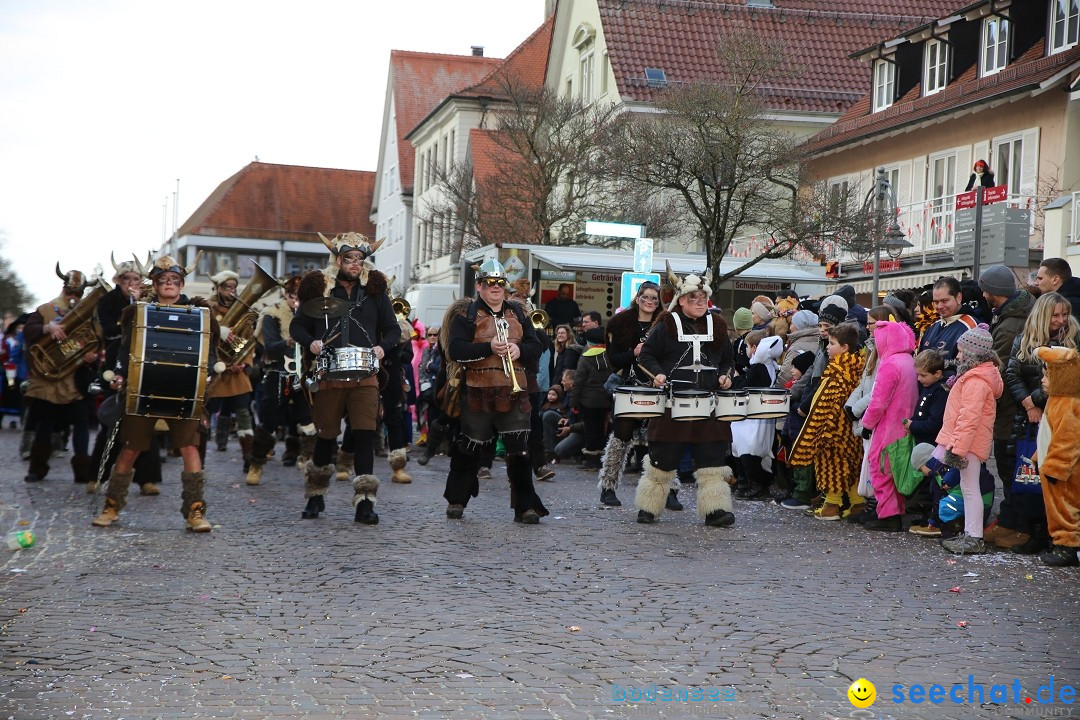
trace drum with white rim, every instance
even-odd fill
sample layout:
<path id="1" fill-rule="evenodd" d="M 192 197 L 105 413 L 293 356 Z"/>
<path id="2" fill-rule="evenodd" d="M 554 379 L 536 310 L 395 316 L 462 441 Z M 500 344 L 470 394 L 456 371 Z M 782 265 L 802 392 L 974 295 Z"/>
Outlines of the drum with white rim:
<path id="1" fill-rule="evenodd" d="M 694 389 L 673 390 L 669 403 L 672 421 L 692 421 L 708 419 L 712 416 L 715 404 L 715 399 L 713 393 L 707 391 Z"/>
<path id="2" fill-rule="evenodd" d="M 662 416 L 668 402 L 664 391 L 658 388 L 631 386 L 619 386 L 613 391 L 614 403 L 614 417 L 643 419 Z"/>
<path id="3" fill-rule="evenodd" d="M 782 389 L 770 389 L 754 388 L 748 390 L 748 402 L 746 415 L 747 419 L 759 419 L 782 418 L 786 416 L 789 410 L 790 396 L 789 391 Z"/>
<path id="4" fill-rule="evenodd" d="M 725 390 L 716 392 L 715 403 L 715 416 L 717 420 L 731 422 L 745 419 L 747 413 L 748 399 L 748 392 L 744 390 Z"/>
<path id="5" fill-rule="evenodd" d="M 372 348 L 349 346 L 345 347 L 332 347 L 324 348 L 322 353 L 316 360 L 316 376 L 322 380 L 357 382 L 377 374 L 379 370 L 379 360 Z"/>

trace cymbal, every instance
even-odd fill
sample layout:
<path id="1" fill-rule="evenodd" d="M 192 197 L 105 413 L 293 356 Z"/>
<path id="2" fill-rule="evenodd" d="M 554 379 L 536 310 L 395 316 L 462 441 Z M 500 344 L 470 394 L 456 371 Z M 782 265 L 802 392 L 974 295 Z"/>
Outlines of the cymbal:
<path id="1" fill-rule="evenodd" d="M 695 364 L 680 366 L 675 369 L 682 370 L 690 370 L 695 372 L 708 371 L 713 371 L 717 370 L 717 368 L 700 364 L 696 362 Z"/>
<path id="2" fill-rule="evenodd" d="M 317 318 L 336 318 L 345 315 L 349 309 L 349 303 L 342 299 L 330 297 L 321 297 L 311 299 L 306 301 L 300 306 L 301 312 L 310 317 Z"/>

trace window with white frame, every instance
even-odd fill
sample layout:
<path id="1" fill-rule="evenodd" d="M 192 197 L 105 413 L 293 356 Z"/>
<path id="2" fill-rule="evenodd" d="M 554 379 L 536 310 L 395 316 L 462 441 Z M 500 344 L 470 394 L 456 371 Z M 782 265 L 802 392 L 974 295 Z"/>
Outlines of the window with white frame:
<path id="1" fill-rule="evenodd" d="M 983 23 L 982 56 L 982 76 L 989 76 L 1003 69 L 1007 65 L 1010 28 L 1009 21 L 997 16 L 986 17 Z"/>
<path id="2" fill-rule="evenodd" d="M 1022 182 L 1023 156 L 1024 149 L 1022 136 L 1014 136 L 995 140 L 993 152 L 994 161 L 995 183 L 1000 186 L 1008 186 L 1010 201 L 1019 199 Z"/>
<path id="3" fill-rule="evenodd" d="M 884 109 L 893 104 L 895 91 L 895 77 L 896 67 L 894 62 L 882 59 L 875 62 L 874 69 L 873 113 Z"/>
<path id="4" fill-rule="evenodd" d="M 954 152 L 930 157 L 928 171 L 928 200 L 931 211 L 931 222 L 930 247 L 936 247 L 953 243 L 953 223 L 955 208 L 955 190 L 957 154 Z"/>
<path id="5" fill-rule="evenodd" d="M 1050 54 L 1060 52 L 1076 45 L 1080 34 L 1080 0 L 1050 0 Z"/>
<path id="6" fill-rule="evenodd" d="M 593 99 L 595 54 L 591 45 L 583 50 L 580 56 L 580 81 L 579 83 L 580 95 L 582 102 L 587 103 Z"/>
<path id="7" fill-rule="evenodd" d="M 929 95 L 940 91 L 945 88 L 947 77 L 947 60 L 948 50 L 947 45 L 938 40 L 928 40 L 925 45 L 925 60 L 924 95 Z"/>

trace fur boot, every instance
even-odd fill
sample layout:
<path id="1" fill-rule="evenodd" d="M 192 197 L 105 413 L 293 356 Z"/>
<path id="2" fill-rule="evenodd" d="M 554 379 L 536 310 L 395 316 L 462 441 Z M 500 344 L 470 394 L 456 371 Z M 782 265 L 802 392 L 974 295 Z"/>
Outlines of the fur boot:
<path id="1" fill-rule="evenodd" d="M 250 441 L 250 452 L 247 459 L 249 466 L 246 478 L 247 485 L 258 485 L 261 480 L 261 476 L 269 454 L 275 445 L 275 436 L 259 426 Z M 241 438 L 242 445 L 245 438 Z"/>
<path id="2" fill-rule="evenodd" d="M 106 482 L 105 494 L 107 499 L 112 501 L 112 505 L 118 514 L 126 505 L 128 492 L 134 476 L 134 471 L 130 471 L 126 473 L 120 473 L 113 467 Z"/>
<path id="3" fill-rule="evenodd" d="M 81 484 L 89 482 L 91 478 L 90 467 L 90 456 L 86 455 L 73 455 L 70 461 L 73 472 L 73 481 Z"/>
<path id="4" fill-rule="evenodd" d="M 26 482 L 35 482 L 44 480 L 49 471 L 49 467 L 48 462 L 53 452 L 53 448 L 51 442 L 35 442 L 31 443 L 28 472 L 24 479 Z"/>
<path id="5" fill-rule="evenodd" d="M 359 475 L 353 479 L 354 498 L 353 503 L 356 511 L 354 520 L 359 523 L 373 525 L 378 523 L 380 517 L 373 511 L 377 501 L 376 496 L 380 481 L 373 475 Z"/>
<path id="6" fill-rule="evenodd" d="M 303 467 L 304 481 L 304 495 L 306 499 L 318 495 L 325 495 L 330 483 L 330 479 L 335 473 L 335 465 L 315 466 L 314 462 L 309 460 Z"/>
<path id="7" fill-rule="evenodd" d="M 205 515 L 206 505 L 203 495 L 205 480 L 205 474 L 203 470 L 192 472 L 183 471 L 181 475 L 182 487 L 182 500 L 181 513 L 185 518 L 190 520 L 193 508 L 197 502 L 201 505 L 201 514 Z M 205 530 L 198 530 L 204 533 Z"/>
<path id="8" fill-rule="evenodd" d="M 337 457 L 336 472 L 336 480 L 343 481 L 349 480 L 353 475 L 354 465 L 354 454 L 339 449 Z"/>
<path id="9" fill-rule="evenodd" d="M 312 426 L 310 434 L 304 432 L 304 428 L 301 428 L 301 433 L 298 439 L 298 452 L 296 460 L 296 466 L 300 468 L 313 457 L 315 443 L 316 437 L 314 433 L 314 429 Z"/>
<path id="10" fill-rule="evenodd" d="M 404 469 L 407 463 L 407 452 L 403 447 L 390 452 L 389 457 L 389 464 L 392 471 L 392 482 L 402 484 L 408 484 L 412 482 L 412 478 Z"/>
<path id="11" fill-rule="evenodd" d="M 609 440 L 603 457 L 601 470 L 599 474 L 598 490 L 616 490 L 623 474 L 625 465 L 625 459 L 629 450 L 629 443 L 612 435 Z"/>
<path id="12" fill-rule="evenodd" d="M 705 520 L 706 524 L 712 526 L 725 526 L 734 523 L 731 486 L 736 482 L 729 467 L 715 467 L 701 468 L 697 471 L 698 479 L 698 515 Z"/>
<path id="13" fill-rule="evenodd" d="M 299 452 L 299 438 L 292 436 L 287 436 L 284 441 L 285 449 L 282 458 L 282 464 L 287 467 L 294 467 L 297 463 Z"/>
<path id="14" fill-rule="evenodd" d="M 644 471 L 637 488 L 635 499 L 635 504 L 639 510 L 637 522 L 650 523 L 656 519 L 664 508 L 667 499 L 669 487 L 676 474 L 676 471 L 664 471 L 653 466 L 647 457 L 644 463 Z"/>

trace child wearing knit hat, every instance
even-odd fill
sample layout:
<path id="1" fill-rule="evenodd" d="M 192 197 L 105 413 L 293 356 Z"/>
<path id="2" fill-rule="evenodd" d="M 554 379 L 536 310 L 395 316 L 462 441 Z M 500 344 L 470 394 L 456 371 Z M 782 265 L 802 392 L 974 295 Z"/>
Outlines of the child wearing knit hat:
<path id="1" fill-rule="evenodd" d="M 942 541 L 942 547 L 953 554 L 978 554 L 986 551 L 983 535 L 984 510 L 979 483 L 982 463 L 988 459 L 993 442 L 993 432 L 997 401 L 1004 388 L 998 359 L 988 326 L 980 324 L 962 334 L 957 343 L 957 372 L 947 401 L 942 429 L 937 438 L 938 445 L 944 447 L 944 464 L 959 470 L 964 509 L 964 533 Z"/>

